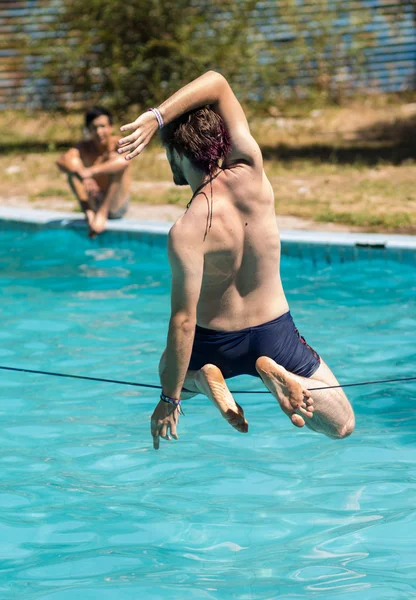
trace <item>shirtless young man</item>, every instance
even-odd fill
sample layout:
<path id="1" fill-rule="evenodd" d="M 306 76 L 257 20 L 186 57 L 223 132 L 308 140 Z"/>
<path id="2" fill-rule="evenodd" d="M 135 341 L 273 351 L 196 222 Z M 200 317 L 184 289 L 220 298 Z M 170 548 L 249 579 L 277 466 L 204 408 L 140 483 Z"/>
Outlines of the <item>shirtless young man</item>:
<path id="1" fill-rule="evenodd" d="M 115 219 L 122 218 L 128 209 L 128 194 L 130 181 L 129 166 L 117 153 L 117 138 L 113 135 L 112 116 L 109 111 L 101 107 L 94 107 L 85 114 L 85 125 L 91 138 L 69 149 L 57 162 L 58 168 L 68 175 L 69 185 L 76 196 L 86 217 L 89 228 L 89 236 L 94 237 L 104 231 L 108 219 Z"/>
<path id="2" fill-rule="evenodd" d="M 161 134 L 176 185 L 190 185 L 193 195 L 187 210 L 171 228 L 168 242 L 169 258 L 172 271 L 171 314 L 166 349 L 161 358 L 160 371 L 162 394 L 152 416 L 151 430 L 155 449 L 159 448 L 159 437 L 177 439 L 177 426 L 180 409 L 179 401 L 201 393 L 212 400 L 226 420 L 240 432 L 246 432 L 248 427 L 242 408 L 235 402 L 224 379 L 242 374 L 259 376 L 278 402 L 282 410 L 296 427 L 306 426 L 333 438 L 344 438 L 354 430 L 354 412 L 341 388 L 315 391 L 309 390 L 339 384 L 326 364 L 298 333 L 291 316 L 280 278 L 280 239 L 275 217 L 273 189 L 264 172 L 261 151 L 251 134 L 243 110 L 226 80 L 220 74 L 210 71 L 179 90 L 161 105 L 156 113 L 147 111 L 121 130 L 133 132 L 120 141 L 120 153 L 125 152 L 128 160 L 140 154 L 162 123 Z"/>

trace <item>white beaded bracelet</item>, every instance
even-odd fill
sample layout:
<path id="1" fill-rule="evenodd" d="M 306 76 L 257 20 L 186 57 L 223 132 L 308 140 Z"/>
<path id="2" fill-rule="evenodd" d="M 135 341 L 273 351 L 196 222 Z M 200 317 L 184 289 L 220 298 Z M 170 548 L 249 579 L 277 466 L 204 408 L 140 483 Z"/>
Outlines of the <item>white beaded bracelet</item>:
<path id="1" fill-rule="evenodd" d="M 157 108 L 149 108 L 148 111 L 151 111 L 155 116 L 158 122 L 159 128 L 160 130 L 164 125 L 164 121 L 162 116 L 160 112 Z"/>

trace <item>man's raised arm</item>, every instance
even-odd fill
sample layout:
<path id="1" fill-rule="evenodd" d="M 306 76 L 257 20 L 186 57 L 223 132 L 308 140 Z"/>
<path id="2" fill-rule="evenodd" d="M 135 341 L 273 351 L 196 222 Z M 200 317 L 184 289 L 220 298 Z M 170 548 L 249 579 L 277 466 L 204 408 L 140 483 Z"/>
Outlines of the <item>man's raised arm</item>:
<path id="1" fill-rule="evenodd" d="M 262 165 L 261 153 L 257 144 L 251 135 L 245 114 L 240 104 L 227 81 L 222 75 L 214 71 L 209 71 L 180 89 L 158 107 L 163 123 L 167 124 L 189 111 L 208 105 L 222 117 L 231 139 L 231 151 L 225 162 L 236 162 L 240 160 L 253 165 Z M 131 131 L 132 133 L 119 141 L 119 153 L 127 153 L 126 159 L 130 159 L 140 154 L 148 144 L 160 125 L 154 113 L 147 111 L 141 115 L 133 122 L 123 126 L 120 131 Z"/>

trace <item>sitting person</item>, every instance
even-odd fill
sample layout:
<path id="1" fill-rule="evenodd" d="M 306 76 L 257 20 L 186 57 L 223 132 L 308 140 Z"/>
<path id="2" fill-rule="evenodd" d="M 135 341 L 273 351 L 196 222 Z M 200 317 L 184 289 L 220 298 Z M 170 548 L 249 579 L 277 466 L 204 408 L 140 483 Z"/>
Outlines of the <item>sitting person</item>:
<path id="1" fill-rule="evenodd" d="M 85 119 L 85 126 L 89 133 L 89 139 L 83 141 L 71 148 L 57 160 L 57 165 L 60 170 L 68 175 L 69 185 L 76 196 L 86 217 L 89 229 L 89 236 L 94 237 L 103 232 L 106 225 L 107 219 L 118 219 L 123 217 L 127 210 L 129 201 L 128 196 L 130 181 L 130 171 L 128 163 L 117 154 L 117 138 L 113 136 L 112 116 L 109 111 L 101 107 L 93 107 L 86 112 Z"/>

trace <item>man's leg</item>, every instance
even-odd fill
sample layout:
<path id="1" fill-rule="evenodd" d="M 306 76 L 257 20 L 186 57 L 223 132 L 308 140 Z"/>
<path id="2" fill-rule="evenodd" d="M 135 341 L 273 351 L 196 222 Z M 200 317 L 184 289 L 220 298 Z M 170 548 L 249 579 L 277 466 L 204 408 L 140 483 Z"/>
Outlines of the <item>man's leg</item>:
<path id="1" fill-rule="evenodd" d="M 294 425 L 302 427 L 306 424 L 309 428 L 333 438 L 344 438 L 351 434 L 354 428 L 355 422 L 354 412 L 342 388 L 313 391 L 314 388 L 340 385 L 327 365 L 322 360 L 318 369 L 310 378 L 300 377 L 289 372 L 270 358 L 263 356 L 256 361 L 256 368 L 265 385 L 278 401 L 282 409 L 289 417 Z"/>
<path id="2" fill-rule="evenodd" d="M 72 191 L 76 197 L 80 205 L 81 209 L 84 213 L 87 219 L 88 224 L 91 224 L 94 218 L 96 206 L 95 199 L 89 195 L 83 182 L 75 175 L 69 174 L 68 177 L 68 183 Z M 68 165 L 68 167 L 75 171 L 80 168 L 85 167 L 79 158 L 72 157 Z"/>
<path id="3" fill-rule="evenodd" d="M 107 219 L 117 219 L 122 218 L 127 210 L 128 204 L 125 181 L 126 173 L 117 173 L 110 176 L 108 185 L 105 191 L 98 200 L 96 206 L 96 211 L 94 219 L 90 226 L 91 229 L 89 237 L 93 238 L 104 231 L 107 223 Z"/>
<path id="4" fill-rule="evenodd" d="M 207 364 L 197 371 L 188 371 L 184 384 L 184 387 L 191 392 L 194 390 L 198 393 L 201 393 L 208 397 L 219 410 L 221 414 L 230 425 L 242 433 L 248 432 L 248 423 L 245 418 L 243 409 L 234 399 L 219 368 L 211 364 Z M 184 399 L 187 396 L 183 395 Z"/>
<path id="5" fill-rule="evenodd" d="M 208 397 L 218 409 L 225 420 L 234 428 L 243 433 L 248 432 L 248 424 L 244 416 L 244 412 L 241 406 L 236 403 L 229 390 L 220 369 L 214 365 L 208 364 L 197 371 L 188 371 L 183 386 L 187 391 L 181 392 L 181 399 L 186 400 L 191 398 L 198 394 L 202 394 Z M 165 363 L 165 351 L 162 355 L 159 366 L 159 373 L 162 373 Z"/>
<path id="6" fill-rule="evenodd" d="M 125 171 L 113 174 L 109 178 L 109 184 L 105 193 L 105 197 L 104 201 L 108 208 L 108 215 L 109 219 L 120 218 L 123 216 L 127 209 L 129 191 L 130 175 L 126 169 Z"/>

